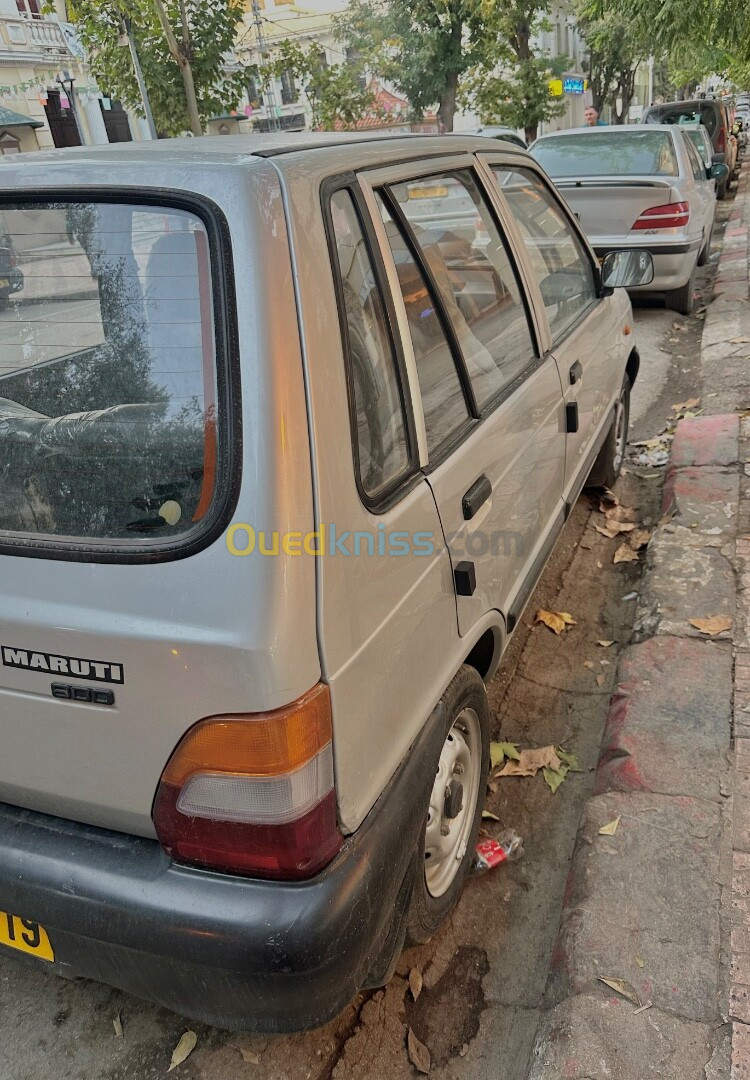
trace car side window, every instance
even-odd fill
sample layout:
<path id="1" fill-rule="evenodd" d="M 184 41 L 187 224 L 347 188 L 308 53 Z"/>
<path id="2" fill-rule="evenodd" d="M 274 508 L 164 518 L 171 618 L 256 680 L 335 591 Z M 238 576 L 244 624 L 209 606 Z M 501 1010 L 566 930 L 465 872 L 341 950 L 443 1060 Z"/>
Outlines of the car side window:
<path id="1" fill-rule="evenodd" d="M 423 409 L 428 449 L 431 455 L 469 421 L 471 417 L 453 355 L 430 289 L 406 242 L 405 238 L 388 211 L 381 197 L 377 195 L 378 202 L 394 260 L 404 303 L 416 364 Z"/>
<path id="2" fill-rule="evenodd" d="M 706 180 L 706 170 L 701 160 L 697 150 L 689 137 L 685 136 L 684 140 L 694 179 L 701 182 Z"/>
<path id="3" fill-rule="evenodd" d="M 341 287 L 343 311 L 352 381 L 356 430 L 357 464 L 361 486 L 367 497 L 374 500 L 410 470 L 410 458 L 405 409 L 383 301 L 358 215 L 351 194 L 343 189 L 332 196 L 330 206 Z"/>
<path id="4" fill-rule="evenodd" d="M 493 166 L 493 171 L 521 232 L 540 291 L 550 325 L 553 341 L 559 340 L 598 300 L 596 281 L 590 255 L 567 218 L 557 199 L 540 178 L 530 170 L 505 166 Z"/>
<path id="5" fill-rule="evenodd" d="M 537 357 L 524 298 L 504 240 L 470 170 L 459 170 L 395 185 L 390 190 L 412 231 L 424 262 L 430 269 L 468 370 L 478 406 L 482 409 L 520 376 Z"/>

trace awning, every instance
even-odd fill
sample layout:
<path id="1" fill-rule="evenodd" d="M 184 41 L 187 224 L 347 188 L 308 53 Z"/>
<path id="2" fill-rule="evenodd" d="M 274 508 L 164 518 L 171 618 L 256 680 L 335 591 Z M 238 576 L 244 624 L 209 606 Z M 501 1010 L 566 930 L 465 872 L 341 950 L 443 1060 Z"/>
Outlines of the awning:
<path id="1" fill-rule="evenodd" d="M 30 117 L 16 112 L 0 105 L 0 129 L 5 129 L 15 127 L 28 126 L 34 128 L 39 128 L 44 126 L 41 122 Z"/>

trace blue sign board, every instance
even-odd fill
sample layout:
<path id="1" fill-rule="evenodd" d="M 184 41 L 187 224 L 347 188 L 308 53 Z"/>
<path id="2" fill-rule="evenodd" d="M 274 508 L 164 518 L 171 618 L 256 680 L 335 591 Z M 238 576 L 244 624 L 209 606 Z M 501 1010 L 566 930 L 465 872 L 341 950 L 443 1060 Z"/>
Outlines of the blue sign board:
<path id="1" fill-rule="evenodd" d="M 575 77 L 566 77 L 563 81 L 563 89 L 565 93 L 576 94 L 583 94 L 585 89 L 583 78 Z"/>

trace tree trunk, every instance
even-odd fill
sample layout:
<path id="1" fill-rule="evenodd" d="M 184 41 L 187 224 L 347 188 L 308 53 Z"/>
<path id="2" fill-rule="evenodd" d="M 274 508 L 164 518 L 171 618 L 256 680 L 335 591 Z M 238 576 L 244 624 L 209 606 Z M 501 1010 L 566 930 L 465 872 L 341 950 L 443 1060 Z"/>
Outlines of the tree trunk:
<path id="1" fill-rule="evenodd" d="M 458 81 L 457 73 L 451 72 L 447 74 L 446 83 L 440 102 L 438 110 L 438 118 L 441 131 L 452 132 L 456 108 L 456 104 Z"/>
<path id="2" fill-rule="evenodd" d="M 526 126 L 524 129 L 527 145 L 529 145 L 536 140 L 537 136 L 538 129 L 538 125 L 534 125 L 532 126 Z"/>
<path id="3" fill-rule="evenodd" d="M 201 136 L 203 132 L 199 114 L 192 70 L 188 57 L 190 49 L 190 39 L 184 3 L 180 4 L 182 19 L 182 28 L 183 44 L 182 49 L 175 36 L 162 0 L 152 0 L 167 42 L 170 53 L 180 69 L 184 87 L 188 117 L 193 135 Z"/>

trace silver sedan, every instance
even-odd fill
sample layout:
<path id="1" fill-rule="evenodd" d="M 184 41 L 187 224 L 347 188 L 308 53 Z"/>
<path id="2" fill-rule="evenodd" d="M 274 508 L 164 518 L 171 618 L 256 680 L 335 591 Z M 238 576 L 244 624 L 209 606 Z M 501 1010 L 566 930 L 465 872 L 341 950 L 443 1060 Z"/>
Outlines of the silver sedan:
<path id="1" fill-rule="evenodd" d="M 599 257 L 613 249 L 633 248 L 650 250 L 654 264 L 654 281 L 636 291 L 665 293 L 666 306 L 686 315 L 692 312 L 696 266 L 708 260 L 716 203 L 715 180 L 726 166 L 714 165 L 708 170 L 691 141 L 676 125 L 580 127 L 544 135 L 533 144 L 530 152 L 544 168 L 579 219 Z"/>

